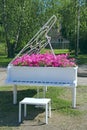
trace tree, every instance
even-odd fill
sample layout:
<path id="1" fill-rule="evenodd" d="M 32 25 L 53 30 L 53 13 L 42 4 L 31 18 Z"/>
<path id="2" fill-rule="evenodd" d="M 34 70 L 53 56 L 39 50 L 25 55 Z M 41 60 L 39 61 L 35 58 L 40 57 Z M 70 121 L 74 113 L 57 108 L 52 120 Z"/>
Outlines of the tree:
<path id="1" fill-rule="evenodd" d="M 2 24 L 3 32 L 5 35 L 5 39 L 7 47 L 7 52 L 8 52 L 7 56 L 10 57 L 14 57 L 16 52 L 17 54 L 23 47 L 36 33 L 40 27 L 42 27 L 47 20 L 54 14 L 57 16 L 58 20 L 56 26 L 59 26 L 59 22 L 61 22 L 62 28 L 62 35 L 68 39 L 69 39 L 71 43 L 70 45 L 70 49 L 72 49 L 76 50 L 77 40 L 77 26 L 78 18 L 77 20 L 78 12 L 78 0 L 42 0 L 10 0 L 0 0 L 0 23 Z M 81 52 L 83 47 L 84 46 L 87 40 L 86 38 L 87 28 L 87 22 L 86 24 L 87 18 L 87 7 L 85 4 L 83 8 L 83 6 L 79 7 L 81 8 L 80 13 L 80 31 L 80 44 L 79 46 Z M 84 41 L 84 45 L 82 43 L 83 39 Z"/>
<path id="2" fill-rule="evenodd" d="M 87 31 L 87 6 L 85 2 L 86 1 L 83 1 L 81 0 L 80 11 L 79 8 L 79 4 L 78 2 L 80 1 L 76 0 L 69 0 L 69 2 L 65 5 L 67 6 L 63 5 L 61 9 L 60 7 L 59 13 L 61 14 L 62 29 L 62 32 L 63 36 L 69 39 L 70 41 L 70 50 L 75 50 L 75 55 L 78 55 L 79 52 L 83 52 L 83 48 L 84 48 L 85 52 L 87 53 L 86 49 L 84 47 L 86 47 L 86 43 L 87 41 L 86 37 Z"/>
<path id="3" fill-rule="evenodd" d="M 81 14 L 80 19 L 80 41 L 79 46 L 81 54 L 82 53 L 86 53 L 87 55 L 87 3 L 85 4 L 80 7 L 81 8 L 80 11 L 81 9 L 81 13 L 80 16 Z"/>
<path id="4" fill-rule="evenodd" d="M 26 43 L 32 36 L 36 31 L 37 30 L 39 26 L 38 21 L 38 14 L 39 16 L 38 9 L 38 4 L 39 6 L 38 2 L 40 1 L 31 0 L 27 1 L 28 0 L 14 0 L 16 1 L 12 0 L 11 1 L 7 0 L 2 0 L 2 11 L 1 9 L 2 15 L 2 19 L 4 30 L 5 36 L 7 47 L 8 57 L 14 57 L 15 55 L 15 49 L 18 52 Z"/>
<path id="5" fill-rule="evenodd" d="M 51 4 L 52 0 L 48 1 L 34 0 L 28 0 L 30 1 L 24 0 L 10 0 L 12 1 L 6 0 L 2 0 L 1 5 L 1 13 L 2 23 L 3 25 L 7 48 L 7 52 L 8 52 L 7 56 L 9 57 L 13 57 L 15 56 L 15 52 L 18 53 L 23 47 L 37 31 L 38 29 L 44 25 L 44 24 L 53 14 L 52 8 L 53 4 Z"/>

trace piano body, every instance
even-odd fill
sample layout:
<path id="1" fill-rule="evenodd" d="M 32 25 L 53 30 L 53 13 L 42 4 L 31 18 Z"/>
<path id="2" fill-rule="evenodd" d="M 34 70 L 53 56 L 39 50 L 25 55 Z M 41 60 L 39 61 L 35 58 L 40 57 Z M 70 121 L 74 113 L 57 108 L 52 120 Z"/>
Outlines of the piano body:
<path id="1" fill-rule="evenodd" d="M 41 49 L 43 49 L 48 43 L 55 58 L 55 55 L 50 41 L 51 39 L 52 38 L 48 36 L 48 33 L 56 21 L 56 17 L 54 14 L 48 21 L 36 34 L 29 42 L 19 53 L 9 64 L 7 68 L 7 76 L 6 83 L 14 85 L 13 86 L 13 103 L 16 104 L 17 102 L 17 85 L 21 85 L 36 86 L 43 86 L 44 88 L 46 87 L 51 86 L 56 87 L 60 86 L 61 87 L 70 87 L 72 90 L 72 107 L 75 108 L 76 106 L 76 95 L 77 77 L 77 71 L 78 67 L 37 67 L 19 66 L 13 66 L 12 63 L 15 59 L 21 55 L 26 54 L 40 53 Z M 45 93 L 45 89 L 44 89 L 44 93 Z"/>

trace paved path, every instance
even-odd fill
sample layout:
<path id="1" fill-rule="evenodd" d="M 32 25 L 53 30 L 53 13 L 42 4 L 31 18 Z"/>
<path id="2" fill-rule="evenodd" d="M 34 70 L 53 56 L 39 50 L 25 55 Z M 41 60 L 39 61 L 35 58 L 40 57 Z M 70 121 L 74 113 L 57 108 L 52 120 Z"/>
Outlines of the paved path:
<path id="1" fill-rule="evenodd" d="M 87 86 L 87 65 L 81 65 L 83 66 L 79 66 L 78 69 L 78 85 L 83 85 Z M 0 86 L 6 86 L 8 84 L 5 84 L 5 80 L 7 75 L 7 68 L 0 68 Z"/>
<path id="2" fill-rule="evenodd" d="M 78 85 L 86 85 L 87 87 L 87 65 L 80 65 L 78 68 L 78 79 L 77 82 L 78 80 Z"/>
<path id="3" fill-rule="evenodd" d="M 87 65 L 80 65 L 78 68 L 78 76 L 81 77 L 87 77 Z"/>
<path id="4" fill-rule="evenodd" d="M 7 74 L 7 68 L 0 68 L 0 86 L 2 86 L 6 85 L 5 82 L 5 81 Z"/>

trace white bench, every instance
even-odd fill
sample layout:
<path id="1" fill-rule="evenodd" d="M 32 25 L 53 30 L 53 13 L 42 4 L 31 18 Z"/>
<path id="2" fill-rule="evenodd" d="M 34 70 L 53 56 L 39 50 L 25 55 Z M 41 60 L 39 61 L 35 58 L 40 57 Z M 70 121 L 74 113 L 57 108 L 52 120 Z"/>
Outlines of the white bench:
<path id="1" fill-rule="evenodd" d="M 19 124 L 21 121 L 21 105 L 24 104 L 24 117 L 26 117 L 26 113 L 27 113 L 26 109 L 26 105 L 29 104 L 34 105 L 38 105 L 45 106 L 45 121 L 47 125 L 48 123 L 48 116 L 51 117 L 51 99 L 47 98 L 29 98 L 27 97 L 25 98 L 21 101 L 19 103 Z"/>

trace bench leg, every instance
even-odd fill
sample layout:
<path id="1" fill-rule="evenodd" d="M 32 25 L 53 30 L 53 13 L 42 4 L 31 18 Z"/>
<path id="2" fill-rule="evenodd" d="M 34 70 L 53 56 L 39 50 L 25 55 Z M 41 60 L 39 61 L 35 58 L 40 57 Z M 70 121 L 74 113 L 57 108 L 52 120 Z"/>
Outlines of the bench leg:
<path id="1" fill-rule="evenodd" d="M 19 103 L 19 124 L 21 121 L 21 103 Z"/>
<path id="2" fill-rule="evenodd" d="M 45 111 L 46 117 L 46 124 L 48 124 L 48 102 L 45 107 Z"/>
<path id="3" fill-rule="evenodd" d="M 26 105 L 28 104 L 24 104 L 24 117 L 26 117 L 27 110 L 26 106 L 27 107 Z"/>
<path id="4" fill-rule="evenodd" d="M 49 102 L 49 109 L 48 107 L 49 111 L 49 117 L 51 117 L 51 102 Z"/>
<path id="5" fill-rule="evenodd" d="M 24 117 L 26 117 L 27 113 L 26 115 L 27 111 L 27 104 L 24 104 Z"/>
<path id="6" fill-rule="evenodd" d="M 13 104 L 16 104 L 17 102 L 17 85 L 14 85 L 13 88 Z"/>

